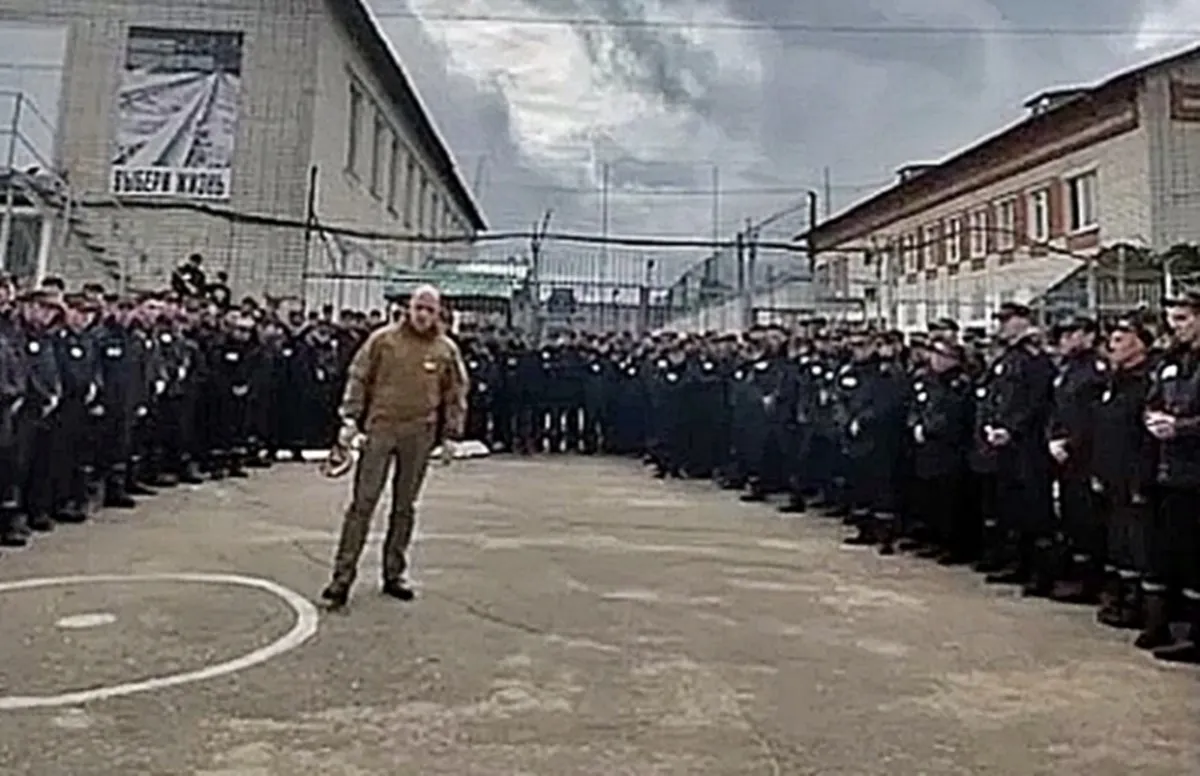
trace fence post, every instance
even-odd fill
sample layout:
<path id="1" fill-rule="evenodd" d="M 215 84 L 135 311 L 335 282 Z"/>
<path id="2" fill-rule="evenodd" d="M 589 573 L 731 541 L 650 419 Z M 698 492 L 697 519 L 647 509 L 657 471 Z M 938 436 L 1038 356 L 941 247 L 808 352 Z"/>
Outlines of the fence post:
<path id="1" fill-rule="evenodd" d="M 15 194 L 14 179 L 16 174 L 15 167 L 16 146 L 18 138 L 23 99 L 23 94 L 17 93 L 15 97 L 15 104 L 10 128 L 6 158 L 6 163 L 3 169 L 6 174 L 5 185 L 6 190 L 4 212 L 0 224 L 0 273 L 7 269 L 8 250 L 11 237 L 15 205 Z"/>

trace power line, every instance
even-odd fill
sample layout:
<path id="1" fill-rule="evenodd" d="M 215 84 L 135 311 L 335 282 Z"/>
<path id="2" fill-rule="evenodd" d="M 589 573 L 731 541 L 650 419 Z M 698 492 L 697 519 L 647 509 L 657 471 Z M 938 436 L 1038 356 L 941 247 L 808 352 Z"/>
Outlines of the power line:
<path id="1" fill-rule="evenodd" d="M 609 196 L 632 197 L 663 197 L 768 196 L 802 195 L 809 191 L 818 191 L 822 187 L 817 185 L 799 185 L 795 186 L 761 187 L 739 187 L 723 189 L 701 188 L 691 188 L 633 189 L 610 187 L 608 191 Z M 603 193 L 603 187 L 576 187 L 516 181 L 491 181 L 492 185 L 563 194 L 596 195 Z M 888 180 L 878 183 L 855 185 L 845 184 L 832 186 L 833 191 L 860 191 L 875 190 L 889 184 Z"/>
<path id="2" fill-rule="evenodd" d="M 586 16 L 543 16 L 504 14 L 418 13 L 410 11 L 376 11 L 375 16 L 380 19 L 411 19 L 444 24 L 490 24 L 497 23 L 521 26 L 566 26 L 578 28 L 629 28 L 681 30 L 699 29 L 756 32 L 783 32 L 854 36 L 967 36 L 984 34 L 1010 37 L 1165 38 L 1179 38 L 1200 35 L 1200 29 L 1174 28 L 1068 27 L 1030 26 L 898 25 L 823 24 L 782 20 L 772 22 L 740 20 L 614 19 Z"/>

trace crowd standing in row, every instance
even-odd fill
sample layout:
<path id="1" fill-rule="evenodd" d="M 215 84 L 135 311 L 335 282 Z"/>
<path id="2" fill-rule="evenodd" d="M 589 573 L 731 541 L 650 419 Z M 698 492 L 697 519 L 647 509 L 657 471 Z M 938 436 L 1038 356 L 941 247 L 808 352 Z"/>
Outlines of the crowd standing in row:
<path id="1" fill-rule="evenodd" d="M 1200 293 L 1170 302 L 1163 339 L 1135 315 L 1116 322 L 1104 333 L 1092 319 L 1072 318 L 1043 335 L 1021 304 L 1003 305 L 994 341 L 963 341 L 953 321 L 942 321 L 921 338 L 832 328 L 817 320 L 792 332 L 768 325 L 737 335 L 553 335 L 542 343 L 495 330 L 465 331 L 457 338 L 470 383 L 463 437 L 519 454 L 571 452 L 645 457 L 659 477 L 712 479 L 751 502 L 781 498 L 780 512 L 838 516 L 856 530 L 846 543 L 914 552 L 946 565 L 970 564 L 991 583 L 1020 585 L 1027 595 L 1097 606 L 1101 623 L 1139 631 L 1134 643 L 1166 661 L 1200 663 Z M 247 301 L 232 309 L 223 282 L 208 284 L 195 258 L 175 273 L 171 292 L 121 299 L 94 285 L 69 295 L 55 278 L 19 296 L 11 280 L 0 278 L 0 547 L 24 547 L 34 534 L 86 519 L 95 506 L 126 510 L 161 488 L 245 475 L 248 468 L 271 466 L 281 452 L 299 460 L 304 449 L 327 448 L 337 439 L 345 374 L 364 340 L 386 322 L 383 314 L 282 312 Z"/>
<path id="2" fill-rule="evenodd" d="M 280 457 L 301 458 L 304 450 L 329 447 L 337 431 L 335 412 L 348 364 L 356 349 L 383 317 L 346 313 L 334 324 L 331 311 L 312 316 L 263 307 L 248 299 L 232 310 L 222 283 L 206 284 L 195 260 L 176 273 L 172 291 L 119 298 L 94 285 L 68 295 L 61 280 L 48 277 L 37 290 L 18 294 L 11 279 L 0 278 L 0 548 L 19 548 L 61 523 L 83 523 L 96 508 L 127 509 L 163 488 L 247 475 L 247 469 L 269 467 Z"/>
<path id="3" fill-rule="evenodd" d="M 1134 643 L 1168 662 L 1200 663 L 1200 293 L 1167 304 L 1165 329 L 1158 333 L 1137 315 L 1116 321 L 1105 332 L 1089 318 L 1074 318 L 1045 333 L 1035 327 L 1028 307 L 1009 302 L 997 313 L 998 335 L 991 341 L 964 341 L 953 321 L 941 321 L 923 337 L 907 338 L 894 332 L 835 331 L 819 320 L 794 332 L 767 325 L 740 335 L 559 335 L 542 344 L 494 331 L 471 332 L 459 338 L 471 381 L 465 437 L 521 454 L 570 452 L 644 456 L 660 477 L 712 478 L 749 502 L 781 498 L 780 512 L 839 516 L 855 531 L 845 542 L 876 547 L 885 555 L 902 549 L 946 565 L 970 565 L 993 584 L 1020 586 L 1024 594 L 1097 607 L 1099 622 L 1138 632 Z"/>

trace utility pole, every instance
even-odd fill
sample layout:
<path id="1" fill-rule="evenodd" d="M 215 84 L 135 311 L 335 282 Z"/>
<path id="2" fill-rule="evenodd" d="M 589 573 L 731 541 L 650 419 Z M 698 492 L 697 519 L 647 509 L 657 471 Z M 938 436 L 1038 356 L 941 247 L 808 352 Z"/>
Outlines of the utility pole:
<path id="1" fill-rule="evenodd" d="M 827 166 L 823 169 L 824 186 L 824 215 L 827 220 L 831 217 L 832 201 L 832 189 L 831 168 Z"/>
<path id="2" fill-rule="evenodd" d="M 810 236 L 806 246 L 810 278 L 815 273 L 816 253 L 811 237 L 811 233 L 815 228 L 818 222 L 818 217 L 819 197 L 815 191 L 807 190 L 808 204 L 808 231 Z"/>
<path id="3" fill-rule="evenodd" d="M 715 163 L 712 167 L 712 211 L 711 218 L 712 222 L 711 227 L 712 231 L 713 253 L 717 252 L 720 239 L 720 173 L 719 168 Z"/>
<path id="4" fill-rule="evenodd" d="M 1123 308 L 1128 307 L 1127 290 L 1127 246 L 1122 243 L 1117 246 L 1118 275 L 1117 280 L 1117 284 L 1118 304 Z"/>
<path id="5" fill-rule="evenodd" d="M 747 329 L 754 325 L 754 298 L 757 288 L 756 270 L 757 254 L 757 242 L 758 236 L 756 227 L 751 223 L 750 219 L 746 219 L 747 261 L 748 288 L 743 297 L 742 327 Z"/>
<path id="6" fill-rule="evenodd" d="M 311 165 L 309 172 L 304 237 L 304 249 L 302 279 L 302 303 L 307 308 L 308 300 L 309 276 L 311 271 L 312 253 L 312 241 L 314 228 L 317 224 L 316 210 L 319 169 L 318 165 Z"/>
<path id="7" fill-rule="evenodd" d="M 600 280 L 607 280 L 610 272 L 610 260 L 608 243 L 610 214 L 609 205 L 610 183 L 610 165 L 607 161 L 602 166 L 601 199 L 601 225 L 602 241 L 600 276 Z"/>
<path id="8" fill-rule="evenodd" d="M 541 338 L 543 325 L 541 283 L 541 264 L 542 248 L 553 213 L 553 209 L 547 209 L 544 213 L 540 223 L 535 222 L 531 233 L 530 244 L 531 270 L 532 277 L 531 288 L 533 297 L 532 302 L 534 317 L 534 329 L 538 342 Z"/>

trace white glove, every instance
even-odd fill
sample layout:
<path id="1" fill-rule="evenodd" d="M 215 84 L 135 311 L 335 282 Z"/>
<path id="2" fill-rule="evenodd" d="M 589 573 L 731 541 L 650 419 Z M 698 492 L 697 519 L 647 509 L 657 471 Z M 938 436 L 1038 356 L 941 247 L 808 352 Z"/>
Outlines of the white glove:
<path id="1" fill-rule="evenodd" d="M 924 444 L 926 440 L 923 425 L 917 424 L 919 425 L 914 426 L 912 431 L 914 440 L 917 444 Z"/>
<path id="2" fill-rule="evenodd" d="M 45 418 L 52 414 L 58 407 L 61 399 L 56 395 L 51 395 L 42 411 L 42 417 Z"/>
<path id="3" fill-rule="evenodd" d="M 360 436 L 360 432 L 355 422 L 346 418 L 339 430 L 337 440 L 337 444 L 344 449 L 349 450 L 354 449 L 356 442 Z"/>
<path id="4" fill-rule="evenodd" d="M 85 405 L 91 405 L 97 397 L 98 393 L 98 386 L 94 383 L 90 383 L 88 389 L 85 399 Z"/>
<path id="5" fill-rule="evenodd" d="M 165 392 L 166 386 L 166 381 L 159 379 L 161 380 L 156 380 L 154 386 L 156 395 L 161 395 Z"/>
<path id="6" fill-rule="evenodd" d="M 1048 444 L 1049 453 L 1057 463 L 1062 464 L 1066 462 L 1069 457 L 1069 453 L 1066 439 L 1053 439 Z"/>
<path id="7" fill-rule="evenodd" d="M 1006 429 L 990 426 L 985 426 L 984 430 L 986 442 L 991 446 L 998 447 L 1006 445 L 1012 439 L 1009 433 Z"/>
<path id="8" fill-rule="evenodd" d="M 853 437 L 857 437 L 861 431 L 859 422 L 856 419 L 851 421 L 848 428 L 849 436 Z"/>

